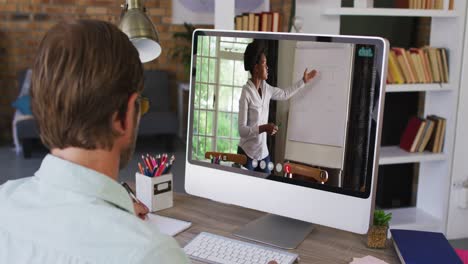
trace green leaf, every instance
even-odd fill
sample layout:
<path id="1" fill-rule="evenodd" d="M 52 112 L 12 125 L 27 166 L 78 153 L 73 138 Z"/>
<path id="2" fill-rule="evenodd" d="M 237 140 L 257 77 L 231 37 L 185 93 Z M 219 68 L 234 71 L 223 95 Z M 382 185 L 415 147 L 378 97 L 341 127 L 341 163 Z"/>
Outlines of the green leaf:
<path id="1" fill-rule="evenodd" d="M 389 223 L 392 217 L 392 214 L 390 213 L 386 214 L 383 210 L 375 210 L 374 213 L 374 225 L 381 226 L 388 226 Z"/>

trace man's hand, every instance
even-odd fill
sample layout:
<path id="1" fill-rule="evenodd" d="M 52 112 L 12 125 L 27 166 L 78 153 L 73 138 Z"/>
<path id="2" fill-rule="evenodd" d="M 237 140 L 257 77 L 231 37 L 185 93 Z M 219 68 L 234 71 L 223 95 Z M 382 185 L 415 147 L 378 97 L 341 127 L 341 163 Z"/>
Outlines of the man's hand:
<path id="1" fill-rule="evenodd" d="M 316 76 L 318 72 L 315 69 L 309 72 L 307 72 L 307 67 L 304 72 L 303 79 L 304 83 L 308 83 L 310 81 Z"/>
<path id="2" fill-rule="evenodd" d="M 274 135 L 276 134 L 278 130 L 278 126 L 277 126 L 273 123 L 268 123 L 270 124 L 261 125 L 259 128 L 259 133 L 261 133 L 265 132 L 269 135 Z"/>
<path id="3" fill-rule="evenodd" d="M 134 210 L 136 215 L 143 220 L 147 219 L 146 218 L 146 216 L 149 212 L 149 209 L 143 204 L 138 202 L 134 202 L 133 204 L 134 206 Z"/>

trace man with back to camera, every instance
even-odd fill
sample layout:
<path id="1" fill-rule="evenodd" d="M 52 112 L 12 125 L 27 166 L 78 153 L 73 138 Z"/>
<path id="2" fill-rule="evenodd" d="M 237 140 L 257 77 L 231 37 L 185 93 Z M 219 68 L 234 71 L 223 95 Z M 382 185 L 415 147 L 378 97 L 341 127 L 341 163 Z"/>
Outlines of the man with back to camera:
<path id="1" fill-rule="evenodd" d="M 0 263 L 188 263 L 188 259 L 174 239 L 151 229 L 135 214 L 144 215 L 149 211 L 140 204 L 133 204 L 126 190 L 117 182 L 119 170 L 127 165 L 133 154 L 142 107 L 145 103 L 141 95 L 143 88 L 143 68 L 136 50 L 125 34 L 112 24 L 102 21 L 81 20 L 60 23 L 47 32 L 40 45 L 33 69 L 31 97 L 33 113 L 38 125 L 42 142 L 51 150 L 33 177 L 7 182 L 0 189 Z"/>
<path id="2" fill-rule="evenodd" d="M 251 77 L 243 87 L 239 101 L 239 107 L 238 128 L 240 137 L 240 141 L 238 147 L 238 154 L 242 154 L 247 156 L 247 162 L 244 166 L 245 168 L 270 174 L 268 167 L 270 160 L 269 151 L 267 145 L 267 135 L 274 136 L 277 132 L 279 127 L 272 123 L 268 123 L 269 107 L 270 99 L 275 100 L 287 100 L 291 98 L 317 75 L 316 69 L 308 72 L 306 68 L 301 79 L 288 88 L 282 89 L 269 85 L 266 81 L 268 78 L 268 70 L 267 59 L 265 53 L 265 48 L 262 41 L 256 40 L 247 45 L 244 55 L 244 69 L 250 73 Z M 255 167 L 253 163 L 254 159 L 258 163 Z"/>

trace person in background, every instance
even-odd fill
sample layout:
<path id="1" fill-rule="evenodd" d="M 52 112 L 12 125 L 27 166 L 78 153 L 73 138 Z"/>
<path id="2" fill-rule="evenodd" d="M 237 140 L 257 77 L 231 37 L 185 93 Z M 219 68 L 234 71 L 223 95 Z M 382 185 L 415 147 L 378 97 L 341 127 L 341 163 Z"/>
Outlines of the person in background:
<path id="1" fill-rule="evenodd" d="M 148 103 L 141 95 L 143 88 L 143 68 L 137 51 L 126 35 L 114 25 L 103 21 L 80 20 L 60 23 L 47 32 L 41 43 L 33 67 L 31 96 L 33 113 L 39 128 L 42 142 L 51 151 L 43 160 L 39 170 L 31 177 L 7 182 L 0 187 L 0 263 L 61 263 L 189 263 L 187 257 L 174 239 L 153 229 L 136 216 L 144 217 L 149 210 L 142 205 L 133 203 L 128 193 L 117 181 L 119 170 L 125 167 L 133 155 L 140 117 L 147 108 Z"/>
<path id="2" fill-rule="evenodd" d="M 265 55 L 265 49 L 260 41 L 254 39 L 247 47 L 244 53 L 244 66 L 245 70 L 250 72 L 251 77 L 243 87 L 239 101 L 239 109 L 238 128 L 240 136 L 240 141 L 238 147 L 238 154 L 243 154 L 247 156 L 247 162 L 245 168 L 270 174 L 267 164 L 271 161 L 267 145 L 267 135 L 274 136 L 277 132 L 279 127 L 272 123 L 268 123 L 269 107 L 270 100 L 287 100 L 293 96 L 317 75 L 317 71 L 313 70 L 309 72 L 305 69 L 302 79 L 298 81 L 290 87 L 285 89 L 281 89 L 270 85 L 265 81 L 268 79 L 268 72 L 267 59 Z M 256 168 L 253 164 L 254 160 L 257 161 Z M 264 165 L 263 169 L 261 165 Z"/>

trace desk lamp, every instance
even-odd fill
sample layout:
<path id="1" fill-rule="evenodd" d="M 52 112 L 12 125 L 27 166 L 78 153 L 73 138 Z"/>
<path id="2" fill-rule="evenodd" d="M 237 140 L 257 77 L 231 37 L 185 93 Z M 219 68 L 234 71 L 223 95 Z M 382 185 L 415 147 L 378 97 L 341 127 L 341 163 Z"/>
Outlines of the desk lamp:
<path id="1" fill-rule="evenodd" d="M 138 51 L 141 62 L 145 63 L 155 59 L 161 54 L 161 47 L 159 44 L 159 39 L 158 34 L 153 24 L 146 14 L 146 9 L 142 3 L 145 0 L 127 0 L 125 5 L 122 5 L 123 8 L 119 27 L 129 38 Z"/>

